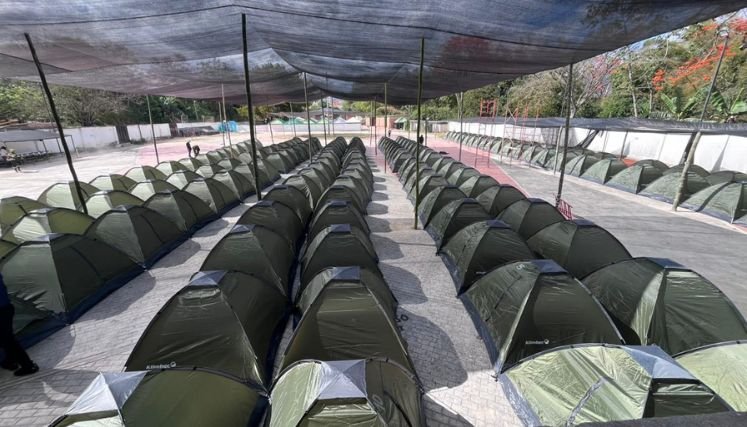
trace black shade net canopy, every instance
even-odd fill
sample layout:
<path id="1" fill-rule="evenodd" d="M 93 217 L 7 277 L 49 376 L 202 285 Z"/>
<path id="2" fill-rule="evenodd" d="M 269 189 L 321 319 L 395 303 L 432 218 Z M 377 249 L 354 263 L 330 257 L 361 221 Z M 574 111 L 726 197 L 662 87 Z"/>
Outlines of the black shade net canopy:
<path id="1" fill-rule="evenodd" d="M 310 99 L 329 95 L 346 99 L 383 100 L 384 83 L 388 83 L 388 101 L 393 104 L 410 104 L 416 101 L 421 37 L 425 39 L 424 98 L 428 99 L 567 65 L 668 31 L 743 8 L 747 0 L 564 0 L 482 0 L 460 1 L 432 0 L 404 1 L 322 0 L 203 0 L 163 1 L 141 0 L 5 0 L 0 3 L 0 77 L 37 81 L 38 77 L 23 33 L 31 36 L 50 83 L 130 93 L 164 95 L 197 99 L 220 99 L 222 85 L 228 102 L 244 102 L 241 14 L 246 14 L 252 94 L 256 105 L 304 100 L 303 71 L 308 74 Z"/>

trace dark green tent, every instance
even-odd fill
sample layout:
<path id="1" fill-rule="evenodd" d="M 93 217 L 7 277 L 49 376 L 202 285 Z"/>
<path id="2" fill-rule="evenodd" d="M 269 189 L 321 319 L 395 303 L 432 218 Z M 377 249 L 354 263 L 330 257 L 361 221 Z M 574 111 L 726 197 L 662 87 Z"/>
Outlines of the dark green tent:
<path id="1" fill-rule="evenodd" d="M 321 362 L 306 360 L 291 365 L 282 372 L 272 392 L 272 406 L 267 425 L 271 427 L 304 426 L 426 426 L 422 404 L 422 392 L 416 377 L 405 369 L 392 361 L 379 359 Z"/>
<path id="2" fill-rule="evenodd" d="M 175 172 L 185 170 L 194 170 L 177 161 L 164 161 L 157 164 L 156 167 L 159 171 L 168 176 Z"/>
<path id="3" fill-rule="evenodd" d="M 143 206 L 159 213 L 172 221 L 180 231 L 185 232 L 193 231 L 200 227 L 206 222 L 215 218 L 215 214 L 206 203 L 197 197 L 184 191 L 179 190 L 156 193 L 144 202 Z"/>
<path id="4" fill-rule="evenodd" d="M 10 294 L 16 298 L 30 303 L 39 309 L 51 312 L 70 323 L 76 319 L 108 294 L 128 281 L 142 271 L 127 255 L 103 242 L 83 236 L 70 234 L 49 234 L 33 240 L 26 241 L 0 261 L 0 271 Z"/>
<path id="5" fill-rule="evenodd" d="M 91 224 L 95 221 L 93 218 L 78 211 L 64 208 L 41 208 L 30 212 L 25 216 L 20 219 L 13 225 L 2 235 L 2 239 L 11 243 L 20 244 L 28 240 L 32 240 L 47 234 L 56 233 L 62 233 L 83 235 Z"/>
<path id="6" fill-rule="evenodd" d="M 124 175 L 112 174 L 110 175 L 101 175 L 88 182 L 93 186 L 101 190 L 111 190 L 128 191 L 138 182 Z"/>
<path id="7" fill-rule="evenodd" d="M 17 245 L 8 241 L 4 240 L 0 240 L 0 260 L 4 257 L 9 253 L 16 248 Z"/>
<path id="8" fill-rule="evenodd" d="M 139 166 L 129 169 L 124 175 L 138 182 L 148 180 L 154 180 L 158 179 L 165 180 L 167 179 L 167 175 L 154 167 L 150 166 Z"/>
<path id="9" fill-rule="evenodd" d="M 426 228 L 426 230 L 434 240 L 438 250 L 451 239 L 452 236 L 465 227 L 476 222 L 487 220 L 492 218 L 490 216 L 475 199 L 467 198 L 458 200 L 454 200 L 443 207 L 432 219 Z"/>
<path id="10" fill-rule="evenodd" d="M 367 203 L 360 197 L 348 186 L 335 184 L 329 187 L 323 194 L 316 204 L 319 206 L 324 206 L 329 200 L 343 200 L 351 202 L 362 214 L 366 214 Z"/>
<path id="11" fill-rule="evenodd" d="M 453 185 L 460 186 L 471 177 L 479 176 L 480 172 L 476 169 L 469 167 L 463 167 L 453 171 L 451 175 L 447 176 L 447 180 Z"/>
<path id="12" fill-rule="evenodd" d="M 359 266 L 374 271 L 378 271 L 378 256 L 368 236 L 361 230 L 349 224 L 334 224 L 320 231 L 309 243 L 301 259 L 301 286 L 305 286 L 312 278 L 322 270 L 331 266 Z"/>
<path id="13" fill-rule="evenodd" d="M 450 185 L 442 175 L 433 174 L 422 177 L 418 185 L 419 195 L 421 202 L 432 192 Z M 413 186 L 408 193 L 407 198 L 414 202 L 416 194 L 416 189 L 414 185 Z"/>
<path id="14" fill-rule="evenodd" d="M 673 201 L 680 183 L 681 173 L 672 173 L 664 175 L 647 186 L 644 190 L 638 193 L 644 196 L 669 203 Z M 682 200 L 685 200 L 694 194 L 709 187 L 708 181 L 697 173 L 692 172 L 688 172 L 683 190 Z"/>
<path id="15" fill-rule="evenodd" d="M 333 183 L 333 185 L 340 185 L 345 186 L 349 188 L 358 196 L 362 203 L 366 206 L 371 199 L 371 194 L 368 190 L 367 184 L 361 179 L 355 177 L 351 175 L 344 174 L 340 174 Z"/>
<path id="16" fill-rule="evenodd" d="M 281 202 L 292 209 L 303 223 L 305 224 L 312 212 L 309 200 L 304 193 L 295 187 L 283 185 L 275 185 L 263 196 L 263 200 L 273 200 Z"/>
<path id="17" fill-rule="evenodd" d="M 543 353 L 514 367 L 501 376 L 500 381 L 516 411 L 526 425 L 568 426 L 596 422 L 602 423 L 646 418 L 701 414 L 729 411 L 729 406 L 709 388 L 699 381 L 656 346 L 581 345 L 565 347 Z M 645 425 L 658 425 L 654 422 Z"/>
<path id="18" fill-rule="evenodd" d="M 445 185 L 445 186 L 437 188 L 432 191 L 425 197 L 421 199 L 419 206 L 419 215 L 424 227 L 427 227 L 435 215 L 444 207 L 451 202 L 467 198 L 464 194 L 457 186 L 451 185 Z"/>
<path id="19" fill-rule="evenodd" d="M 226 170 L 222 167 L 212 163 L 210 164 L 206 164 L 202 166 L 195 170 L 195 172 L 203 177 L 212 178 L 216 174 L 220 172 Z"/>
<path id="20" fill-rule="evenodd" d="M 229 187 L 214 179 L 210 178 L 203 178 L 190 182 L 183 190 L 199 198 L 210 207 L 213 212 L 219 215 L 225 211 L 239 204 L 239 200 Z"/>
<path id="21" fill-rule="evenodd" d="M 706 180 L 712 185 L 720 184 L 724 183 L 741 182 L 747 182 L 747 173 L 732 171 L 725 170 L 712 173 L 706 177 Z"/>
<path id="22" fill-rule="evenodd" d="M 283 185 L 295 187 L 303 193 L 309 201 L 311 207 L 315 206 L 321 197 L 323 191 L 320 183 L 315 181 L 311 176 L 296 174 L 287 177 L 282 182 Z"/>
<path id="23" fill-rule="evenodd" d="M 45 189 L 38 198 L 38 201 L 49 207 L 61 207 L 76 210 L 82 210 L 82 204 L 73 181 L 54 184 Z M 91 185 L 84 182 L 79 183 L 83 197 L 87 199 L 93 194 L 99 191 L 99 189 Z"/>
<path id="24" fill-rule="evenodd" d="M 143 200 L 147 200 L 155 194 L 161 192 L 167 192 L 180 190 L 177 187 L 165 180 L 149 180 L 138 183 L 132 187 L 129 191 L 132 195 L 137 197 Z"/>
<path id="25" fill-rule="evenodd" d="M 440 174 L 444 175 L 440 172 L 442 169 L 447 170 L 449 165 L 455 162 L 456 162 L 456 160 L 448 156 L 443 156 L 437 160 L 431 167 L 439 174 Z"/>
<path id="26" fill-rule="evenodd" d="M 574 176 L 580 176 L 584 174 L 588 169 L 601 160 L 600 158 L 595 156 L 591 154 L 582 154 L 574 158 L 567 160 L 565 168 L 565 173 Z"/>
<path id="27" fill-rule="evenodd" d="M 290 289 L 292 268 L 295 256 L 295 252 L 286 239 L 268 228 L 253 224 L 240 224 L 234 226 L 214 247 L 210 252 L 200 268 L 201 271 L 219 270 L 238 271 L 253 275 L 266 282 L 271 283 L 278 287 L 286 295 Z"/>
<path id="28" fill-rule="evenodd" d="M 322 163 L 316 162 L 310 166 L 303 168 L 298 171 L 299 174 L 304 175 L 308 177 L 315 183 L 317 187 L 321 189 L 326 188 L 332 184 L 334 178 L 328 175 L 327 169 L 324 167 Z"/>
<path id="29" fill-rule="evenodd" d="M 317 208 L 309 224 L 308 239 L 310 242 L 320 232 L 329 226 L 335 224 L 348 224 L 357 228 L 364 232 L 366 235 L 370 235 L 370 229 L 363 215 L 350 201 L 338 200 L 329 200 L 326 204 Z"/>
<path id="30" fill-rule="evenodd" d="M 736 411 L 747 412 L 747 392 L 745 392 L 745 384 L 747 384 L 747 342 L 741 341 L 731 341 L 733 342 L 720 343 L 706 346 L 678 355 L 676 361 L 722 398 Z"/>
<path id="31" fill-rule="evenodd" d="M 196 156 L 195 155 L 195 159 L 203 165 L 208 165 L 213 163 L 217 163 L 225 158 L 219 154 L 216 150 L 212 150 Z"/>
<path id="32" fill-rule="evenodd" d="M 605 185 L 625 191 L 637 194 L 654 181 L 658 179 L 662 176 L 661 170 L 654 166 L 646 164 L 635 164 L 621 171 L 612 177 Z"/>
<path id="33" fill-rule="evenodd" d="M 476 199 L 491 216 L 496 216 L 516 201 L 526 199 L 526 196 L 519 190 L 511 185 L 499 184 L 500 185 L 491 186 L 476 196 Z"/>
<path id="34" fill-rule="evenodd" d="M 142 334 L 125 364 L 125 371 L 145 370 L 164 365 L 174 368 L 205 368 L 228 375 L 242 382 L 267 386 L 271 376 L 274 348 L 279 334 L 284 328 L 288 307 L 286 298 L 275 285 L 263 281 L 247 273 L 220 271 L 203 271 L 195 274 L 188 285 L 177 292 L 159 311 Z"/>
<path id="35" fill-rule="evenodd" d="M 373 174 L 368 165 L 364 165 L 359 162 L 348 164 L 345 168 L 341 170 L 340 176 L 350 176 L 361 181 L 364 185 L 370 199 L 374 191 L 374 183 Z"/>
<path id="36" fill-rule="evenodd" d="M 747 225 L 747 181 L 736 183 L 723 183 L 710 186 L 694 194 L 683 203 L 682 207 L 704 213 L 732 223 Z"/>
<path id="37" fill-rule="evenodd" d="M 440 251 L 456 285 L 458 293 L 464 292 L 478 277 L 496 267 L 510 262 L 535 259 L 534 255 L 524 240 L 507 225 L 499 220 L 487 220 L 468 225 L 455 234 Z"/>
<path id="38" fill-rule="evenodd" d="M 527 240 L 529 247 L 544 258 L 552 259 L 577 278 L 582 278 L 602 267 L 620 261 L 631 258 L 630 254 L 624 246 L 611 234 L 603 228 L 587 220 L 570 220 L 554 223 L 544 228 Z"/>
<path id="39" fill-rule="evenodd" d="M 496 371 L 501 372 L 518 363 L 525 358 L 550 349 L 570 344 L 591 343 L 607 343 L 620 344 L 622 340 L 612 321 L 599 303 L 580 282 L 551 260 L 532 260 L 506 264 L 492 270 L 478 279 L 461 297 L 483 339 Z"/>
<path id="40" fill-rule="evenodd" d="M 528 198 L 516 201 L 503 210 L 497 218 L 510 226 L 513 230 L 526 239 L 532 236 L 540 230 L 550 225 L 564 220 L 564 217 L 558 212 L 556 208 L 544 200 L 535 198 Z"/>
<path id="41" fill-rule="evenodd" d="M 119 206 L 141 206 L 144 202 L 144 200 L 131 194 L 128 192 L 116 190 L 107 190 L 103 191 L 99 191 L 93 194 L 87 199 L 86 204 L 89 213 L 92 217 L 97 218 L 109 211 Z"/>
<path id="42" fill-rule="evenodd" d="M 168 176 L 169 177 L 165 180 L 180 189 L 184 189 L 188 184 L 194 181 L 199 180 L 203 178 L 202 176 L 194 172 L 190 171 L 177 171 Z"/>
<path id="43" fill-rule="evenodd" d="M 668 165 L 658 160 L 652 159 L 644 159 L 642 160 L 637 161 L 633 164 L 634 166 L 645 165 L 652 166 L 658 169 L 663 172 L 664 171 L 670 168 L 669 167 Z"/>
<path id="44" fill-rule="evenodd" d="M 34 210 L 49 207 L 48 205 L 35 200 L 20 196 L 13 196 L 0 199 L 0 231 L 5 232 L 9 226 L 15 223 L 25 215 Z"/>
<path id="45" fill-rule="evenodd" d="M 585 278 L 584 282 L 606 308 L 629 344 L 656 344 L 670 354 L 675 355 L 705 345 L 726 341 L 747 339 L 747 322 L 728 298 L 713 284 L 698 274 L 669 260 L 649 258 L 637 258 L 610 265 L 597 271 Z"/>
<path id="46" fill-rule="evenodd" d="M 711 173 L 702 167 L 692 163 L 688 170 L 689 173 L 693 173 L 701 177 L 706 178 Z M 673 174 L 677 175 L 681 175 L 684 168 L 684 164 L 678 164 L 680 165 L 673 166 L 662 172 L 666 175 Z"/>
<path id="47" fill-rule="evenodd" d="M 321 271 L 323 278 L 319 280 L 311 280 L 297 299 L 297 307 L 303 315 L 294 332 L 285 352 L 281 365 L 283 369 L 300 360 L 311 359 L 326 361 L 358 359 L 368 357 L 385 357 L 407 368 L 410 372 L 414 372 L 404 341 L 400 335 L 396 323 L 394 309 L 396 301 L 384 281 L 376 278 L 377 273 L 366 275 L 361 274 L 361 269 L 354 267 Z"/>
<path id="48" fill-rule="evenodd" d="M 13 295 L 9 295 L 10 303 L 14 307 L 13 328 L 13 332 L 19 342 L 25 349 L 43 340 L 65 326 L 65 321 L 64 316 L 57 315 L 49 310 L 41 308 L 35 305 L 34 301 L 30 299 L 21 299 Z"/>
<path id="49" fill-rule="evenodd" d="M 100 216 L 87 230 L 86 235 L 106 243 L 113 247 L 118 249 L 140 264 L 149 267 L 181 243 L 187 237 L 169 219 L 155 211 L 141 206 L 128 205 L 116 207 Z"/>
<path id="50" fill-rule="evenodd" d="M 413 173 L 405 182 L 403 187 L 405 191 L 409 194 L 410 193 L 414 193 L 414 189 L 418 175 L 417 173 Z M 420 171 L 419 179 L 422 181 L 425 178 L 432 175 L 436 175 L 435 171 L 429 167 L 423 167 Z"/>
<path id="51" fill-rule="evenodd" d="M 226 426 L 259 426 L 267 406 L 267 399 L 259 391 L 226 376 L 207 370 L 158 369 L 160 370 L 110 373 L 101 373 L 64 414 L 52 423 L 52 427 L 93 426 L 182 426 L 203 427 Z"/>
<path id="52" fill-rule="evenodd" d="M 606 158 L 595 163 L 586 170 L 580 177 L 591 181 L 603 184 L 610 180 L 615 175 L 627 168 L 627 165 L 619 159 Z"/>
<path id="53" fill-rule="evenodd" d="M 243 175 L 233 170 L 223 170 L 213 175 L 212 179 L 226 186 L 233 194 L 236 199 L 239 200 L 243 199 L 254 193 L 254 184 L 251 182 Z"/>
<path id="54" fill-rule="evenodd" d="M 186 169 L 186 170 L 193 171 L 197 170 L 201 165 L 202 167 L 202 163 L 195 159 L 196 158 L 184 158 L 179 160 L 179 163 L 183 165 Z M 174 171 L 173 173 L 178 171 Z"/>
<path id="55" fill-rule="evenodd" d="M 518 158 L 528 163 L 531 162 L 532 158 L 540 152 L 544 148 L 534 143 L 529 144 L 521 144 L 522 147 L 520 151 L 517 152 Z"/>
<path id="56" fill-rule="evenodd" d="M 285 152 L 277 152 L 271 153 L 266 156 L 265 161 L 270 164 L 274 168 L 283 173 L 287 173 L 293 169 L 295 165 L 295 161 Z"/>
<path id="57" fill-rule="evenodd" d="M 255 189 L 254 175 L 251 166 L 238 160 L 232 159 L 225 159 L 218 164 L 226 170 L 229 170 L 239 174 L 245 178 L 250 184 L 251 191 L 256 193 Z"/>
<path id="58" fill-rule="evenodd" d="M 292 209 L 281 202 L 263 199 L 253 205 L 237 220 L 236 224 L 256 224 L 268 228 L 286 239 L 291 246 L 295 248 L 298 244 L 303 234 L 305 226 Z"/>

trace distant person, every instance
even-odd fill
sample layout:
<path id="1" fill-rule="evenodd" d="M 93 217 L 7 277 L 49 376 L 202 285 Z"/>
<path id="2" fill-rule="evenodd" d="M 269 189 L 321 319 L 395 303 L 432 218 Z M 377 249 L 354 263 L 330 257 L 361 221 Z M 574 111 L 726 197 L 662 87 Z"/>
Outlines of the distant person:
<path id="1" fill-rule="evenodd" d="M 192 149 L 191 140 L 190 140 L 186 142 L 186 147 L 188 151 L 188 157 L 192 158 Z"/>
<path id="2" fill-rule="evenodd" d="M 421 134 L 418 138 L 418 143 L 421 145 L 423 145 L 424 141 L 424 136 L 422 135 Z"/>
<path id="3" fill-rule="evenodd" d="M 193 148 L 194 156 L 197 157 L 199 155 L 200 151 L 200 147 L 198 145 L 194 145 Z"/>
<path id="4" fill-rule="evenodd" d="M 0 147 L 0 159 L 4 159 L 3 160 L 7 159 L 8 154 L 8 150 L 5 146 L 1 146 L 3 147 Z"/>
<path id="5" fill-rule="evenodd" d="M 14 376 L 26 376 L 38 372 L 39 368 L 31 359 L 15 338 L 13 330 L 13 319 L 15 310 L 11 302 L 1 274 L 0 276 L 0 348 L 5 352 L 5 358 L 0 365 L 4 369 L 14 371 Z"/>
<path id="6" fill-rule="evenodd" d="M 388 135 L 387 135 L 390 139 L 391 137 L 392 131 L 390 128 L 388 131 Z"/>
<path id="7" fill-rule="evenodd" d="M 6 157 L 7 161 L 9 162 L 11 167 L 13 167 L 15 172 L 20 173 L 21 171 L 20 163 L 19 158 L 15 150 L 16 149 L 10 149 Z"/>

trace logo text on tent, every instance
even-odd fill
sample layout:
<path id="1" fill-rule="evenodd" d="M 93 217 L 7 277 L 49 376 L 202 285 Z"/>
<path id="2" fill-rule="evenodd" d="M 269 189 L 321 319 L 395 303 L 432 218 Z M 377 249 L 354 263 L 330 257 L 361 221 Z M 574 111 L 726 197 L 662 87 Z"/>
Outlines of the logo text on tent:
<path id="1" fill-rule="evenodd" d="M 542 340 L 529 340 L 525 341 L 525 345 L 547 345 L 551 342 L 550 341 L 549 339 L 546 339 Z"/>
<path id="2" fill-rule="evenodd" d="M 169 363 L 160 364 L 146 365 L 146 370 L 164 369 L 175 368 L 177 365 L 175 361 L 173 361 Z"/>

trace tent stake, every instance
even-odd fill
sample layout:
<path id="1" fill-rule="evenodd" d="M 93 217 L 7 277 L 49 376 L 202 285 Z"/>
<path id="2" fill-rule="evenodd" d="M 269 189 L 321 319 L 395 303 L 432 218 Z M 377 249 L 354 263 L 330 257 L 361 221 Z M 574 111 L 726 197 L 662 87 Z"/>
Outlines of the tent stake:
<path id="1" fill-rule="evenodd" d="M 421 103 L 423 84 L 423 71 L 424 49 L 424 38 L 421 36 L 420 51 L 420 58 L 418 84 L 417 105 L 417 118 L 416 145 L 415 161 L 416 163 L 415 196 L 414 223 L 414 229 L 418 229 L 418 211 L 420 200 L 420 193 L 419 189 L 420 177 L 420 161 L 419 157 L 421 140 L 420 142 L 421 120 Z"/>
<path id="2" fill-rule="evenodd" d="M 154 126 L 152 118 L 151 109 L 149 99 L 149 95 L 146 95 L 146 100 L 147 106 L 150 125 L 153 139 L 153 142 L 156 158 L 157 163 L 160 163 L 159 158 L 158 150 L 157 146 L 155 133 Z"/>
<path id="3" fill-rule="evenodd" d="M 254 113 L 251 95 L 248 55 L 248 49 L 246 25 L 246 15 L 242 13 L 242 30 L 243 52 L 243 56 L 244 76 L 248 110 L 250 132 L 250 136 L 252 152 L 252 164 L 255 188 L 257 196 L 257 200 L 262 200 L 261 188 L 259 183 L 258 166 L 257 167 L 258 161 L 256 145 L 254 122 Z"/>
<path id="4" fill-rule="evenodd" d="M 84 213 L 88 214 L 86 202 L 73 163 L 71 154 L 66 141 L 61 121 L 58 114 L 51 91 L 50 90 L 42 67 L 37 55 L 36 51 L 30 36 L 28 33 L 24 33 L 31 54 L 39 75 L 42 87 L 48 102 L 51 113 L 56 125 L 58 133 L 65 155 L 68 166 L 73 179 L 77 194 L 81 204 Z"/>
<path id="5" fill-rule="evenodd" d="M 569 66 L 569 70 L 567 88 L 567 100 L 566 98 L 567 105 L 565 121 L 565 131 L 563 149 L 560 167 L 560 174 L 558 186 L 558 191 L 556 197 L 556 207 L 561 200 L 564 180 L 566 159 L 569 140 L 569 133 L 571 113 L 571 106 L 573 90 L 573 62 Z"/>
<path id="6" fill-rule="evenodd" d="M 311 161 L 312 153 L 311 142 L 312 144 L 311 135 L 311 130 L 310 115 L 308 102 L 307 79 L 306 73 L 304 71 L 303 75 L 304 85 L 304 90 L 305 104 L 307 120 L 308 136 L 308 143 L 309 161 Z"/>

